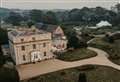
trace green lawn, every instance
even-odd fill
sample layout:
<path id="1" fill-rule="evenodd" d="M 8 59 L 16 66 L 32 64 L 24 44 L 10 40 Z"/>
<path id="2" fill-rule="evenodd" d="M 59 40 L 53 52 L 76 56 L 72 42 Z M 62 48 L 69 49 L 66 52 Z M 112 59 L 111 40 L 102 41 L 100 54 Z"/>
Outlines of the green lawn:
<path id="1" fill-rule="evenodd" d="M 120 65 L 120 40 L 115 40 L 115 42 L 114 43 L 110 43 L 106 41 L 101 38 L 97 38 L 93 40 L 89 45 L 93 47 L 95 47 L 101 49 L 105 51 L 110 55 L 109 59 L 115 63 Z"/>
<path id="2" fill-rule="evenodd" d="M 85 48 L 82 48 L 78 49 L 71 51 L 66 52 L 60 55 L 58 55 L 58 59 L 66 61 L 74 61 L 87 58 L 93 57 L 97 55 L 97 53 L 95 53 L 95 52 Z"/>
<path id="3" fill-rule="evenodd" d="M 88 66 L 80 67 L 69 69 L 59 71 L 43 75 L 27 80 L 23 81 L 24 82 L 78 82 L 79 75 L 80 73 L 84 73 L 86 75 L 87 81 L 88 82 L 120 82 L 120 71 L 117 70 L 109 67 L 101 66 L 89 66 L 91 65 Z"/>
<path id="4" fill-rule="evenodd" d="M 0 82 L 19 82 L 19 78 L 18 73 L 15 67 L 11 68 L 12 67 L 7 67 L 4 66 L 0 67 Z"/>
<path id="5" fill-rule="evenodd" d="M 89 29 L 91 28 L 84 29 L 85 32 L 89 34 L 99 35 L 100 34 L 105 34 L 107 32 L 112 32 L 112 33 L 117 31 L 120 30 L 119 26 L 115 26 L 113 27 L 103 27 L 96 29 Z"/>

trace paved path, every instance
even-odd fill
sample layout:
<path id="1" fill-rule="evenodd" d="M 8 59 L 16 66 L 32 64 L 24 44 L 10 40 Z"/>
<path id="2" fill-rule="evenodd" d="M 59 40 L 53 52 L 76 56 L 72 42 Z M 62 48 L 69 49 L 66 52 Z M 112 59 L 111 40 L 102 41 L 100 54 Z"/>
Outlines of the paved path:
<path id="1" fill-rule="evenodd" d="M 95 57 L 94 57 L 87 59 L 77 61 L 73 62 L 67 62 L 56 59 L 48 60 L 38 63 L 34 64 L 23 65 L 21 66 L 16 66 L 17 69 L 19 73 L 20 79 L 21 80 L 29 79 L 30 78 L 44 74 L 52 72 L 57 71 L 64 69 L 66 69 L 80 66 L 89 64 L 102 65 L 109 66 L 114 68 L 120 70 L 120 66 L 113 63 L 107 59 L 108 54 L 105 52 L 99 49 L 89 47 L 88 49 L 95 51 L 98 55 Z"/>

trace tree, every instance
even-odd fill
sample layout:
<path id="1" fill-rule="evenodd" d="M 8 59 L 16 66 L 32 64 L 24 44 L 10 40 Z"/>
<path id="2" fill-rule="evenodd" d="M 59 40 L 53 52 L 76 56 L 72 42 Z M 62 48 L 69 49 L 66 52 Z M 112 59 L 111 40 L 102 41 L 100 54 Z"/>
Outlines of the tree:
<path id="1" fill-rule="evenodd" d="M 34 25 L 34 22 L 32 21 L 28 21 L 27 24 L 29 28 Z"/>
<path id="2" fill-rule="evenodd" d="M 46 12 L 46 13 L 44 17 L 44 22 L 50 24 L 57 24 L 58 22 L 57 18 L 54 12 L 50 11 Z"/>
<path id="3" fill-rule="evenodd" d="M 78 38 L 77 38 L 75 33 L 73 31 L 73 33 L 69 35 L 68 42 L 68 46 L 71 47 L 76 48 L 74 49 L 79 48 L 80 48 L 80 43 Z"/>
<path id="4" fill-rule="evenodd" d="M 81 10 L 79 9 L 72 9 L 69 13 L 69 20 L 72 21 L 82 21 L 82 19 L 83 13 L 79 11 Z"/>
<path id="5" fill-rule="evenodd" d="M 43 17 L 42 19 L 43 15 L 43 12 L 40 10 L 31 10 L 29 16 L 30 14 L 30 19 L 35 22 L 43 22 Z"/>
<path id="6" fill-rule="evenodd" d="M 0 52 L 0 67 L 2 67 L 5 63 L 5 58 Z"/>
<path id="7" fill-rule="evenodd" d="M 0 45 L 0 67 L 2 67 L 5 63 L 5 57 L 3 55 L 1 47 L 1 43 Z"/>
<path id="8" fill-rule="evenodd" d="M 0 28 L 0 44 L 4 44 L 8 43 L 8 38 L 7 31 Z"/>
<path id="9" fill-rule="evenodd" d="M 106 38 L 105 36 L 104 40 L 109 42 L 110 43 L 114 43 L 114 37 L 112 36 L 110 36 L 106 34 Z"/>
<path id="10" fill-rule="evenodd" d="M 115 5 L 116 10 L 117 8 L 117 13 L 120 13 L 120 3 L 119 3 Z"/>
<path id="11" fill-rule="evenodd" d="M 87 47 L 87 43 L 85 42 L 83 38 L 79 37 L 75 31 L 75 30 L 68 28 L 69 29 L 65 29 L 65 32 L 67 36 L 68 40 L 68 47 L 72 47 L 76 49 L 79 48 L 86 48 Z"/>
<path id="12" fill-rule="evenodd" d="M 0 70 L 0 82 L 21 82 L 19 80 L 19 76 L 17 70 L 15 68 L 11 69 L 6 67 L 1 67 Z"/>
<path id="13" fill-rule="evenodd" d="M 1 43 L 0 45 L 0 54 L 2 54 Z"/>
<path id="14" fill-rule="evenodd" d="M 85 73 L 80 73 L 79 76 L 78 82 L 87 82 L 86 76 Z"/>
<path id="15" fill-rule="evenodd" d="M 120 25 L 119 20 L 120 22 L 120 14 L 118 14 L 118 15 L 114 17 L 112 22 L 114 26 L 115 25 L 116 27 L 116 25 Z"/>
<path id="16" fill-rule="evenodd" d="M 21 21 L 23 21 L 23 18 L 19 13 L 11 12 L 10 11 L 9 15 L 5 20 L 6 22 L 16 26 L 19 25 L 20 25 Z"/>

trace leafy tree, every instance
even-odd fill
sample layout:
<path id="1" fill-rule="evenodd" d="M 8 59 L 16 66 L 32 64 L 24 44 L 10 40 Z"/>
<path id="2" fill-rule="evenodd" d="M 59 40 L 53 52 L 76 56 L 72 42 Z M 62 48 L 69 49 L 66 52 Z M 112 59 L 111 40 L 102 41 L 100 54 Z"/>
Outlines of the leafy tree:
<path id="1" fill-rule="evenodd" d="M 68 41 L 68 47 L 72 47 L 76 49 L 78 48 L 82 48 L 85 47 L 86 49 L 87 45 L 87 43 L 83 40 L 85 39 L 80 38 L 75 31 L 75 30 L 68 28 L 64 28 L 65 30 L 65 34 L 67 35 Z"/>
<path id="2" fill-rule="evenodd" d="M 78 82 L 87 82 L 86 76 L 85 73 L 81 73 L 79 74 L 79 78 Z"/>
<path id="3" fill-rule="evenodd" d="M 94 25 L 102 20 L 106 20 L 110 22 L 111 22 L 116 15 L 117 14 L 111 11 L 112 10 L 108 10 L 106 9 L 101 7 L 91 8 L 84 7 L 81 9 L 73 9 L 68 13 L 69 15 L 69 21 L 76 22 L 78 22 L 82 25 Z"/>
<path id="4" fill-rule="evenodd" d="M 69 18 L 70 16 L 69 20 L 72 21 L 84 21 L 82 19 L 83 13 L 79 10 L 81 9 L 72 9 L 69 13 Z"/>
<path id="5" fill-rule="evenodd" d="M 114 38 L 112 37 L 108 37 L 108 41 L 111 43 L 114 43 Z"/>
<path id="6" fill-rule="evenodd" d="M 0 67 L 2 67 L 5 63 L 5 57 L 3 55 L 1 47 L 1 43 L 0 45 Z"/>
<path id="7" fill-rule="evenodd" d="M 15 68 L 12 69 L 4 67 L 1 67 L 0 70 L 0 82 L 20 82 L 19 79 L 18 73 Z"/>
<path id="8" fill-rule="evenodd" d="M 118 13 L 120 13 L 120 3 L 119 3 L 115 5 L 116 10 L 117 8 Z"/>
<path id="9" fill-rule="evenodd" d="M 31 10 L 29 15 L 30 15 L 31 20 L 35 22 L 43 22 L 42 16 L 43 18 L 43 12 L 40 10 Z"/>
<path id="10" fill-rule="evenodd" d="M 23 18 L 19 13 L 11 12 L 10 11 L 9 15 L 5 20 L 6 22 L 16 26 L 21 24 L 19 23 L 24 20 L 23 19 Z"/>
<path id="11" fill-rule="evenodd" d="M 120 25 L 119 23 L 120 19 L 120 4 L 119 3 L 115 5 L 115 10 L 118 10 L 116 11 L 117 15 L 113 18 L 113 21 L 112 21 L 114 25 Z"/>
<path id="12" fill-rule="evenodd" d="M 36 9 L 30 10 L 30 12 L 29 13 L 25 13 L 24 11 L 23 16 L 23 21 L 28 22 L 26 21 L 31 20 L 35 22 L 41 22 L 51 24 L 56 24 L 61 23 L 77 25 L 94 25 L 102 20 L 106 20 L 113 24 L 114 23 L 115 23 L 114 25 L 118 24 L 119 18 L 119 16 L 120 18 L 119 13 L 116 13 L 110 10 L 105 9 L 105 8 L 100 7 L 92 8 L 84 7 L 81 9 L 76 9 L 76 8 L 69 11 L 70 10 L 60 11 L 55 12 L 53 11 L 48 11 L 34 10 Z M 120 4 L 118 4 L 114 6 L 116 7 L 115 8 L 120 12 Z M 19 19 L 12 17 L 9 19 L 13 19 L 12 18 L 17 20 Z M 15 23 L 16 26 L 16 22 L 17 22 L 18 25 L 18 22 L 17 21 L 14 22 L 11 23 Z M 16 17 L 16 15 L 14 16 Z"/>
<path id="13" fill-rule="evenodd" d="M 50 11 L 46 12 L 46 13 L 44 17 L 44 20 L 42 20 L 46 23 L 51 24 L 57 24 L 58 22 L 57 18 L 54 12 Z"/>
<path id="14" fill-rule="evenodd" d="M 33 25 L 34 25 L 34 22 L 32 21 L 28 21 L 27 24 L 29 28 Z"/>
<path id="15" fill-rule="evenodd" d="M 0 54 L 2 54 L 1 43 L 0 45 Z"/>
<path id="16" fill-rule="evenodd" d="M 76 48 L 80 48 L 80 45 L 79 40 L 76 36 L 74 32 L 69 36 L 68 41 L 68 46 L 71 47 Z"/>
<path id="17" fill-rule="evenodd" d="M 120 22 L 120 14 L 118 14 L 118 15 L 114 17 L 112 22 L 114 26 L 119 25 L 120 25 L 119 20 Z"/>
<path id="18" fill-rule="evenodd" d="M 8 38 L 7 31 L 4 30 L 0 28 L 0 44 L 3 44 L 8 43 Z"/>
<path id="19" fill-rule="evenodd" d="M 5 58 L 0 52 L 0 67 L 2 67 L 5 63 Z"/>

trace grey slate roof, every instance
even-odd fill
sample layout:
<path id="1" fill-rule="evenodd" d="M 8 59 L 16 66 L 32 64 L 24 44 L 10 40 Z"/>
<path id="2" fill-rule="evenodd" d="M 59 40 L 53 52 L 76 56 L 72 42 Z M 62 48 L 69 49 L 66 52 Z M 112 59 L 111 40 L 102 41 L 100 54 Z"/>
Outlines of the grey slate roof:
<path id="1" fill-rule="evenodd" d="M 26 29 L 21 28 L 23 29 L 17 29 L 9 32 L 14 36 L 26 36 L 39 34 L 49 33 L 47 31 L 36 29 L 32 29 L 24 28 Z"/>
<path id="2" fill-rule="evenodd" d="M 53 33 L 53 31 L 55 31 L 56 30 L 58 26 L 56 25 L 45 24 L 41 23 L 37 23 L 36 26 L 39 30 L 40 29 Z"/>

